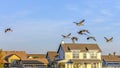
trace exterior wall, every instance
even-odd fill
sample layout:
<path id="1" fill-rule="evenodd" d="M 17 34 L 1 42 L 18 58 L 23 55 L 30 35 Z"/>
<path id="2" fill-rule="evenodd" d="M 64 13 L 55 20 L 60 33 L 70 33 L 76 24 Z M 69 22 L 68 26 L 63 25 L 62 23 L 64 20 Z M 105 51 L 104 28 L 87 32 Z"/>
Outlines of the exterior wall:
<path id="1" fill-rule="evenodd" d="M 8 60 L 10 64 L 12 61 L 13 60 L 20 60 L 20 58 L 18 56 L 14 55 L 12 55 Z"/>
<path id="2" fill-rule="evenodd" d="M 65 52 L 65 59 L 67 60 L 72 59 L 72 52 Z"/>
<path id="3" fill-rule="evenodd" d="M 90 52 L 81 52 L 79 54 L 79 59 L 86 59 L 82 56 L 84 55 L 82 54 L 86 53 L 86 58 L 87 56 L 86 60 L 87 59 L 91 59 L 90 54 Z M 65 52 L 65 59 L 74 59 L 73 56 L 73 52 L 72 51 L 70 52 Z M 99 52 L 97 52 L 97 58 L 95 59 L 100 59 L 101 61 L 101 53 Z"/>
<path id="4" fill-rule="evenodd" d="M 101 61 L 101 53 L 99 51 L 97 54 L 97 59 L 100 59 Z"/>
<path id="5" fill-rule="evenodd" d="M 65 68 L 74 68 L 74 62 L 73 64 L 69 64 L 65 63 Z M 84 64 L 79 64 L 77 68 L 84 68 Z M 97 68 L 102 68 L 101 65 L 101 63 L 97 63 Z M 86 64 L 86 68 L 91 68 L 91 64 L 89 63 L 90 64 Z"/>

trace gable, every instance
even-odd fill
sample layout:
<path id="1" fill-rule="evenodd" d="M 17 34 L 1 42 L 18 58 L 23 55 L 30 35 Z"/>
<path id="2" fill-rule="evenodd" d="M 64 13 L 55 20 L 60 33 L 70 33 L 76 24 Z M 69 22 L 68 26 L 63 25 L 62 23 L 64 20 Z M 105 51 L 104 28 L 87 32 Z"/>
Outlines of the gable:
<path id="1" fill-rule="evenodd" d="M 8 58 L 8 62 L 10 63 L 14 60 L 20 60 L 22 59 L 18 56 L 14 54 L 9 57 Z"/>

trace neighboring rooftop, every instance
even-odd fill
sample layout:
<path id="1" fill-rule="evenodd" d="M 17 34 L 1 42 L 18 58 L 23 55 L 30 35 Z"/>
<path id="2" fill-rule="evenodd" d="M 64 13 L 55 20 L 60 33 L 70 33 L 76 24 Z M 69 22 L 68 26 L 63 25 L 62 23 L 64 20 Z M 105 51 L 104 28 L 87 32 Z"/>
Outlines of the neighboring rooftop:
<path id="1" fill-rule="evenodd" d="M 46 58 L 46 54 L 27 54 L 27 57 L 31 57 L 29 56 L 41 58 Z"/>
<path id="2" fill-rule="evenodd" d="M 27 56 L 25 51 L 2 51 L 3 58 L 5 58 L 5 57 L 10 55 L 15 54 L 21 58 L 22 59 L 26 59 L 27 57 L 25 56 Z"/>
<path id="3" fill-rule="evenodd" d="M 102 55 L 102 59 L 108 62 L 120 62 L 120 57 L 117 55 L 116 55 L 115 51 L 112 56 L 112 54 L 106 55 Z"/>

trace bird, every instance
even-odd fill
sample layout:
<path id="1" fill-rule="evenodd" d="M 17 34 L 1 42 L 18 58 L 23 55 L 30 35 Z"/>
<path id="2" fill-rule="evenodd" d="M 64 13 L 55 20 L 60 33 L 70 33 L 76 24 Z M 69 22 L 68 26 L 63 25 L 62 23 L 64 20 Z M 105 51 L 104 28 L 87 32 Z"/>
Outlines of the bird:
<path id="1" fill-rule="evenodd" d="M 95 37 L 91 36 L 87 37 L 87 40 L 92 39 L 95 41 L 96 41 Z"/>
<path id="2" fill-rule="evenodd" d="M 90 33 L 88 30 L 84 29 L 82 31 L 81 29 L 78 33 L 78 34 L 83 35 L 88 35 L 85 33 L 87 33 L 91 34 Z"/>
<path id="3" fill-rule="evenodd" d="M 110 38 L 104 37 L 107 43 L 108 42 L 112 42 L 113 38 L 113 37 Z"/>
<path id="4" fill-rule="evenodd" d="M 81 21 L 77 23 L 78 22 L 72 22 L 74 23 L 78 26 L 83 26 L 83 22 L 86 21 L 84 19 L 82 20 Z"/>
<path id="5" fill-rule="evenodd" d="M 10 28 L 6 28 L 5 30 L 5 34 L 7 32 L 12 32 L 12 29 Z"/>
<path id="6" fill-rule="evenodd" d="M 78 38 L 76 37 L 72 37 L 71 39 L 74 44 L 76 40 L 77 42 L 78 40 Z"/>
<path id="7" fill-rule="evenodd" d="M 64 38 L 70 38 L 71 33 L 70 33 L 66 35 L 60 35 Z"/>

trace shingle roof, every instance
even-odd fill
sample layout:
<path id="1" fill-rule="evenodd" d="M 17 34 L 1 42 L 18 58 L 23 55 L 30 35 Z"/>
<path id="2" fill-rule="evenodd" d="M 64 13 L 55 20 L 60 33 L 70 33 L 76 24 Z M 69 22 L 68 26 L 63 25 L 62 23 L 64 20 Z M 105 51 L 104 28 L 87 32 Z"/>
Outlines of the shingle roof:
<path id="1" fill-rule="evenodd" d="M 2 51 L 3 58 L 6 64 L 8 62 L 5 60 L 7 56 L 10 56 L 14 54 L 18 56 L 23 60 L 24 59 L 26 59 L 27 55 L 26 57 L 26 52 L 24 51 Z"/>
<path id="2" fill-rule="evenodd" d="M 46 55 L 44 54 L 27 54 L 27 57 L 32 56 L 33 57 L 37 56 L 35 57 L 42 58 L 46 58 Z"/>
<path id="3" fill-rule="evenodd" d="M 99 50 L 97 51 L 101 52 L 101 50 L 98 46 L 97 44 L 76 44 L 68 43 L 64 43 L 66 44 L 61 44 L 61 46 L 65 52 L 69 52 L 71 50 L 80 50 L 81 52 L 85 52 L 89 50 Z"/>
<path id="4" fill-rule="evenodd" d="M 92 60 L 94 59 L 73 59 L 70 61 L 77 63 L 75 62 L 82 63 L 98 63 L 102 61 L 97 59 Z"/>
<path id="5" fill-rule="evenodd" d="M 37 60 L 45 64 L 48 64 L 48 62 L 46 58 L 46 55 L 44 54 L 27 54 L 27 57 L 31 56 L 34 57 L 38 57 L 36 58 L 26 58 L 29 60 Z"/>
<path id="6" fill-rule="evenodd" d="M 25 64 L 45 64 L 37 60 L 22 60 L 22 63 Z"/>
<path id="7" fill-rule="evenodd" d="M 108 62 L 120 62 L 120 58 L 116 55 L 115 56 L 113 55 L 102 55 L 102 59 L 103 59 Z"/>
<path id="8" fill-rule="evenodd" d="M 12 54 L 16 54 L 18 56 L 22 59 L 26 59 L 27 57 L 26 52 L 24 51 L 2 51 L 3 58 L 7 56 Z"/>
<path id="9" fill-rule="evenodd" d="M 54 61 L 54 59 L 57 54 L 57 52 L 55 51 L 48 51 L 47 54 L 50 58 L 51 61 Z"/>

